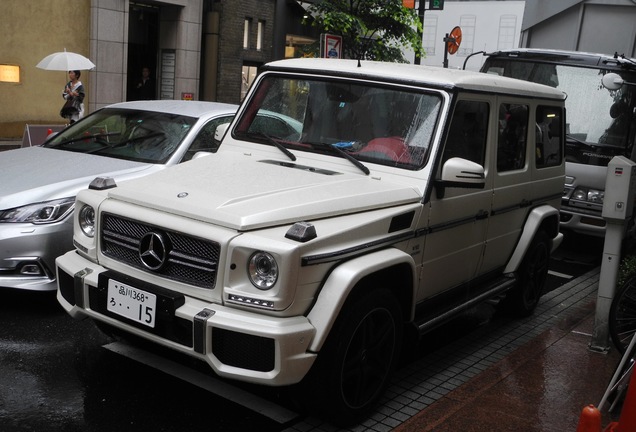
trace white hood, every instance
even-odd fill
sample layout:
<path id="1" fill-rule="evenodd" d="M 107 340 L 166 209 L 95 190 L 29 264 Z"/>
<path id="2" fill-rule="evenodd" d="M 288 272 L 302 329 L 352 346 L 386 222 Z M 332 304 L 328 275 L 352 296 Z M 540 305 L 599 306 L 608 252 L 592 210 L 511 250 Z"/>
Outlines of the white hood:
<path id="1" fill-rule="evenodd" d="M 152 166 L 147 164 L 99 156 L 39 147 L 25 148 L 0 152 L 0 209 L 7 209 L 38 202 L 64 197 L 75 196 L 79 190 L 86 188 L 95 177 L 106 175 L 114 177 L 141 171 Z"/>
<path id="2" fill-rule="evenodd" d="M 109 197 L 147 207 L 238 230 L 247 230 L 314 219 L 417 202 L 422 198 L 413 187 L 375 179 L 360 172 L 324 172 L 296 167 L 291 163 L 268 163 L 266 159 L 258 159 L 252 156 L 221 152 L 211 157 L 198 159 L 146 177 L 123 183 L 109 191 Z"/>

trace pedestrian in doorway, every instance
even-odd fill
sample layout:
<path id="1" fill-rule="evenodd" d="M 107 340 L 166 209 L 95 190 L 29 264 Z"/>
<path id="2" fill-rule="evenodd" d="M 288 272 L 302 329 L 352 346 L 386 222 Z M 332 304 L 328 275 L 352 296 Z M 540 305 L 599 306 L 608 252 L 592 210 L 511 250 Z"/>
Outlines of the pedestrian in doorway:
<path id="1" fill-rule="evenodd" d="M 142 75 L 135 88 L 136 98 L 138 100 L 151 100 L 155 99 L 155 87 L 154 80 L 150 76 L 150 69 L 147 67 L 142 67 Z"/>

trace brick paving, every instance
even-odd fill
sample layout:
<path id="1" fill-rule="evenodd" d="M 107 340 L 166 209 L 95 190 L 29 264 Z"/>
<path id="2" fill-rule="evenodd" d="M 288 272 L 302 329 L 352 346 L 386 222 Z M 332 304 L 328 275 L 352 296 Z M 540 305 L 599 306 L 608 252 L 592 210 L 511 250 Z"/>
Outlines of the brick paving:
<path id="1" fill-rule="evenodd" d="M 287 428 L 285 432 L 388 431 L 402 427 L 432 405 L 444 399 L 471 380 L 477 378 L 512 354 L 555 326 L 563 326 L 563 322 L 580 319 L 581 314 L 592 315 L 597 293 L 600 268 L 596 268 L 544 295 L 534 314 L 530 317 L 523 319 L 496 317 L 449 343 L 417 357 L 398 370 L 383 400 L 373 415 L 361 424 L 347 429 L 340 429 L 317 418 L 307 418 Z M 615 356 L 606 356 L 605 362 L 615 362 Z M 577 413 L 583 407 L 573 407 Z M 598 403 L 592 399 L 589 403 Z"/>

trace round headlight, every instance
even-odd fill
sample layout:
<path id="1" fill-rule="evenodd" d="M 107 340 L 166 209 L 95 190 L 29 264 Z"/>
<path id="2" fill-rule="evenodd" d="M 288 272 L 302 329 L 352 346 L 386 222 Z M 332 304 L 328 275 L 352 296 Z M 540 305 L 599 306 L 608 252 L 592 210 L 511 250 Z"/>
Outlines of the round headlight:
<path id="1" fill-rule="evenodd" d="M 86 205 L 84 205 L 81 209 L 78 214 L 78 220 L 79 226 L 82 232 L 87 236 L 93 238 L 95 231 L 95 211 L 93 207 Z"/>
<path id="2" fill-rule="evenodd" d="M 251 283 L 259 289 L 264 290 L 270 289 L 276 282 L 278 277 L 278 266 L 274 257 L 270 254 L 265 252 L 260 251 L 253 254 L 250 258 L 248 266 L 248 272 Z"/>

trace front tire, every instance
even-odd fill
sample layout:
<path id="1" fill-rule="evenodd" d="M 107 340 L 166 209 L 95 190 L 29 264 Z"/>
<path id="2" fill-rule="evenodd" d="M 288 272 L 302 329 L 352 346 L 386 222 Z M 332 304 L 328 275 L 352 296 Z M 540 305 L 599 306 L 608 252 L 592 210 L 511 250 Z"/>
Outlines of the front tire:
<path id="1" fill-rule="evenodd" d="M 550 255 L 550 239 L 544 231 L 539 231 L 535 236 L 527 251 L 518 271 L 519 282 L 516 287 L 509 292 L 504 301 L 504 306 L 508 312 L 521 317 L 526 317 L 532 314 L 536 308 L 542 294 L 543 294 L 548 274 Z"/>
<path id="2" fill-rule="evenodd" d="M 312 392 L 312 405 L 320 410 L 323 416 L 333 423 L 341 426 L 355 424 L 367 416 L 385 391 L 397 362 L 401 344 L 403 329 L 400 307 L 395 297 L 387 290 L 376 290 L 363 294 L 343 308 L 329 338 L 308 378 L 308 385 L 304 386 L 306 392 Z"/>

